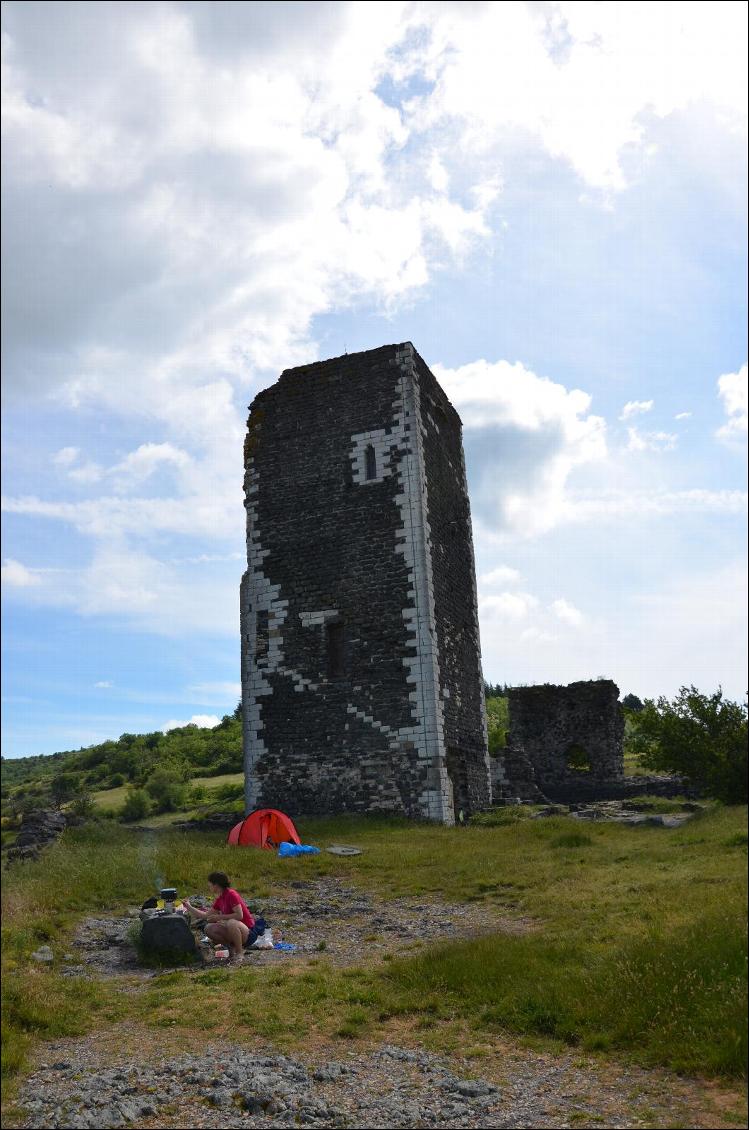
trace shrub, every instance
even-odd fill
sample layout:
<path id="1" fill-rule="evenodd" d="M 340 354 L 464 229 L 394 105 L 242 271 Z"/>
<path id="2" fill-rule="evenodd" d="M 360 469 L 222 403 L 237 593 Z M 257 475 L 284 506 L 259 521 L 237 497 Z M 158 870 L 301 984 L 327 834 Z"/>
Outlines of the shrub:
<path id="1" fill-rule="evenodd" d="M 153 800 L 157 811 L 162 812 L 176 811 L 184 806 L 187 795 L 187 786 L 178 770 L 166 766 L 155 769 L 146 781 L 145 788 Z"/>
<path id="2" fill-rule="evenodd" d="M 120 812 L 120 819 L 125 822 L 134 822 L 147 816 L 150 811 L 151 806 L 148 794 L 142 789 L 133 788 L 129 791 Z"/>
<path id="3" fill-rule="evenodd" d="M 109 780 L 107 787 L 111 789 L 124 786 L 126 782 L 125 776 L 121 773 L 114 773 Z"/>
<path id="4" fill-rule="evenodd" d="M 89 792 L 85 791 L 75 796 L 69 807 L 69 814 L 77 821 L 82 822 L 91 819 L 95 813 L 95 807 L 93 799 Z"/>
<path id="5" fill-rule="evenodd" d="M 215 805 L 227 805 L 234 801 L 243 799 L 244 795 L 244 786 L 243 782 L 238 782 L 234 783 L 226 783 L 212 790 L 212 800 Z"/>
<path id="6" fill-rule="evenodd" d="M 711 695 L 701 694 L 694 686 L 681 688 L 678 696 L 671 701 L 661 696 L 657 701 L 647 700 L 642 711 L 635 716 L 636 728 L 630 740 L 631 748 L 640 754 L 643 765 L 649 769 L 682 774 L 700 791 L 728 804 L 747 804 L 747 705 L 724 699 L 720 688 Z"/>
<path id="7" fill-rule="evenodd" d="M 187 803 L 191 806 L 196 806 L 202 804 L 207 799 L 207 790 L 205 786 L 201 785 L 194 785 L 189 788 L 187 795 Z"/>

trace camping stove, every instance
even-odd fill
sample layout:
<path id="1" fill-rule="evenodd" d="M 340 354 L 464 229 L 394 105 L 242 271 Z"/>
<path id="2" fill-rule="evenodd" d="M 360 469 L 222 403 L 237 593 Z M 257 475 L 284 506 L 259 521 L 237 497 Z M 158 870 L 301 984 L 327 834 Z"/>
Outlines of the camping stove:
<path id="1" fill-rule="evenodd" d="M 173 913 L 175 910 L 175 904 L 177 892 L 176 888 L 164 888 L 160 890 L 160 896 L 164 903 L 164 911 L 167 913 Z"/>

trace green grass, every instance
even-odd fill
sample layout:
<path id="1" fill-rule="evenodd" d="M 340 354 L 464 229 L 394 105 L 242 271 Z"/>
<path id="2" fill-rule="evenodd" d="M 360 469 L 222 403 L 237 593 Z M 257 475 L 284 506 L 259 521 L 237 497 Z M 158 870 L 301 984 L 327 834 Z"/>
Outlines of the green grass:
<path id="1" fill-rule="evenodd" d="M 640 755 L 627 749 L 625 744 L 624 763 L 624 772 L 625 776 L 646 776 L 649 771 L 642 766 Z"/>
<path id="2" fill-rule="evenodd" d="M 497 1029 L 550 1037 L 588 1049 L 633 1052 L 646 1063 L 665 1063 L 678 1071 L 740 1074 L 746 1061 L 745 1019 L 746 931 L 742 913 L 723 915 L 715 911 L 688 927 L 665 931 L 653 926 L 641 936 L 602 952 L 581 946 L 578 938 L 566 941 L 543 938 L 480 939 L 470 947 L 452 944 L 389 966 L 397 1000 L 401 989 L 417 1006 L 427 993 L 472 1016 L 476 1029 Z"/>
<path id="3" fill-rule="evenodd" d="M 305 843 L 357 843 L 364 851 L 357 857 L 316 856 L 279 861 L 275 854 L 227 847 L 218 833 L 136 832 L 114 825 L 70 830 L 39 862 L 10 868 L 4 883 L 3 935 L 6 1069 L 11 1076 L 20 1069 L 31 1041 L 129 1018 L 147 1026 L 230 1032 L 244 1015 L 250 1032 L 258 1015 L 273 1018 L 267 1039 L 288 1047 L 317 1033 L 350 1041 L 373 1034 L 404 1017 L 432 1047 L 455 1039 L 467 1026 L 479 1033 L 510 1032 L 526 1038 L 571 1044 L 686 1071 L 732 1076 L 741 1074 L 745 1060 L 745 987 L 746 809 L 715 807 L 677 829 L 602 824 L 584 828 L 568 818 L 512 819 L 503 824 L 450 829 L 389 819 L 300 820 L 297 825 Z M 59 957 L 68 947 L 70 930 L 81 913 L 117 912 L 168 882 L 182 891 L 204 890 L 207 871 L 225 869 L 251 903 L 301 877 L 329 875 L 384 896 L 473 903 L 529 922 L 532 928 L 522 935 L 498 934 L 409 953 L 398 949 L 371 967 L 337 970 L 323 951 L 305 965 L 293 962 L 257 974 L 246 970 L 227 981 L 215 971 L 193 977 L 186 995 L 182 973 L 161 975 L 123 994 L 114 982 L 80 982 L 30 962 L 30 952 L 45 940 Z"/>
<path id="4" fill-rule="evenodd" d="M 679 813 L 689 809 L 684 807 L 690 804 L 685 797 L 676 797 L 670 798 L 644 795 L 629 798 L 628 804 L 636 805 L 638 811 L 647 813 L 664 814 Z"/>

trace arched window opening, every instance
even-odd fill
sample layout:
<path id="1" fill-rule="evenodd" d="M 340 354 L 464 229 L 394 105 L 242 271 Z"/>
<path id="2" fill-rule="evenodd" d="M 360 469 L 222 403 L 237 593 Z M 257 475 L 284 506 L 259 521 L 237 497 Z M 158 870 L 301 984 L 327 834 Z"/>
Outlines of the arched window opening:
<path id="1" fill-rule="evenodd" d="M 341 677 L 345 674 L 344 655 L 344 625 L 341 620 L 326 624 L 326 643 L 328 674 L 329 679 Z"/>
<path id="2" fill-rule="evenodd" d="M 565 755 L 566 764 L 568 769 L 574 772 L 586 772 L 590 771 L 592 767 L 590 757 L 584 747 L 577 743 L 572 743 L 568 748 Z"/>
<path id="3" fill-rule="evenodd" d="M 370 443 L 365 450 L 365 474 L 367 480 L 373 480 L 377 478 L 377 466 L 376 455 L 374 447 Z"/>

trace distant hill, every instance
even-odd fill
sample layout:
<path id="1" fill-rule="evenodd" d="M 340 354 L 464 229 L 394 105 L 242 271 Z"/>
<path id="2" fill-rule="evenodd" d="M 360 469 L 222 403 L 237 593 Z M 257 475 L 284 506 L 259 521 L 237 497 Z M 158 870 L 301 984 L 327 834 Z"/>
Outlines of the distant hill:
<path id="1" fill-rule="evenodd" d="M 50 755 L 36 755 L 9 759 L 4 757 L 0 758 L 1 765 L 2 783 L 4 788 L 10 788 L 36 778 L 56 773 L 61 767 L 61 763 L 72 754 L 68 751 L 55 753 Z"/>
<path id="2" fill-rule="evenodd" d="M 242 770 L 242 742 L 240 712 L 238 706 L 232 715 L 225 715 L 216 727 L 208 729 L 192 724 L 163 733 L 159 731 L 140 735 L 125 733 L 118 738 L 82 749 L 14 759 L 2 758 L 2 806 L 4 814 L 57 799 L 124 786 L 145 787 L 157 769 L 185 781 L 234 773 Z"/>

